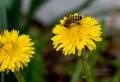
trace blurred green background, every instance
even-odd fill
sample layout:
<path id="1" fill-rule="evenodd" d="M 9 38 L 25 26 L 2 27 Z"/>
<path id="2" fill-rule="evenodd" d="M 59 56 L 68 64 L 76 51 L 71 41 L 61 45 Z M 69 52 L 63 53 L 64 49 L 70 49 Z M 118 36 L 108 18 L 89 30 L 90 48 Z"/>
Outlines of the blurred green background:
<path id="1" fill-rule="evenodd" d="M 10 30 L 15 29 L 19 30 L 21 34 L 29 34 L 34 42 L 35 42 L 36 53 L 29 64 L 29 66 L 23 70 L 21 70 L 21 72 L 25 78 L 26 82 L 70 82 L 70 80 L 75 69 L 77 62 L 79 58 L 76 56 L 64 56 L 61 52 L 57 52 L 53 49 L 52 45 L 52 41 L 50 39 L 52 35 L 52 28 L 53 28 L 55 24 L 59 23 L 59 21 L 64 15 L 68 15 L 72 12 L 79 12 L 80 14 L 91 16 L 96 18 L 102 26 L 103 32 L 103 41 L 99 43 L 97 43 L 97 50 L 93 51 L 93 52 L 89 57 L 89 64 L 91 67 L 93 76 L 92 77 L 94 78 L 95 82 L 120 82 L 120 29 L 120 19 L 119 15 L 120 11 L 120 1 L 118 0 L 0 0 L 0 31 L 2 31 L 6 28 Z M 4 74 L 4 82 L 18 82 L 16 78 L 12 72 L 11 72 L 7 74 Z M 82 71 L 80 67 L 81 73 L 78 82 L 86 82 L 86 78 Z M 1 72 L 0 74 L 1 78 L 3 76 Z"/>

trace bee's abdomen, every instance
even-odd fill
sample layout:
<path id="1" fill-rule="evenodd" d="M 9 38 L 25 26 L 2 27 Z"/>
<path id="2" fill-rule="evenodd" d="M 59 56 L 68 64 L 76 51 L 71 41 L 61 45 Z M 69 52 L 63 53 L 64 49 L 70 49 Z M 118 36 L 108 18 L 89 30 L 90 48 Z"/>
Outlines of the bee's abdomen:
<path id="1" fill-rule="evenodd" d="M 78 21 L 82 19 L 82 16 L 71 16 L 69 19 L 71 22 Z"/>

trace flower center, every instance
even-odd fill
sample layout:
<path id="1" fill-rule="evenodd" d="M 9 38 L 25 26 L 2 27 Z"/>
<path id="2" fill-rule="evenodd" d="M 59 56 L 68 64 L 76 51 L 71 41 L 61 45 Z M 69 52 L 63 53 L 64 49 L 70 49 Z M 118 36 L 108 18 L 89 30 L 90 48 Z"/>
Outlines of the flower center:
<path id="1" fill-rule="evenodd" d="M 9 49 L 13 47 L 14 46 L 10 43 L 6 43 L 5 46 L 6 49 Z"/>
<path id="2" fill-rule="evenodd" d="M 10 42 L 8 42 L 4 44 L 4 49 L 7 51 L 11 51 L 9 50 L 13 49 L 13 44 Z"/>

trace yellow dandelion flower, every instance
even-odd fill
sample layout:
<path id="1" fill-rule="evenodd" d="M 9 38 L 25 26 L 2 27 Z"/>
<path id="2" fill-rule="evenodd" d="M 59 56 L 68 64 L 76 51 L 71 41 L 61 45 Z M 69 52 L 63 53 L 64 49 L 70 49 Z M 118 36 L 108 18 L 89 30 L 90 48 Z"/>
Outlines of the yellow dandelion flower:
<path id="1" fill-rule="evenodd" d="M 34 50 L 34 46 L 33 48 L 34 43 L 30 41 L 32 40 L 30 38 L 28 35 L 22 34 L 24 35 L 19 35 L 19 32 L 15 30 L 12 30 L 10 33 L 8 30 L 4 30 L 4 31 L 5 32 L 1 33 L 0 38 L 0 72 L 4 72 L 7 71 L 5 72 L 13 71 L 11 72 L 18 71 L 21 69 L 23 69 L 23 67 L 28 65 L 28 62 L 30 62 L 30 58 L 34 57 L 31 55 L 35 53 Z"/>
<path id="2" fill-rule="evenodd" d="M 102 33 L 101 31 L 101 27 L 95 19 L 91 17 L 87 16 L 86 17 L 82 17 L 82 19 L 74 21 L 70 23 L 70 21 L 69 22 L 69 26 L 70 26 L 69 28 L 65 26 L 66 20 L 69 20 L 71 19 L 67 17 L 64 17 L 64 19 L 60 20 L 60 24 L 58 24 L 53 28 L 52 32 L 54 35 L 51 39 L 53 42 L 54 48 L 56 48 L 56 52 L 57 51 L 61 49 L 63 51 L 64 55 L 68 55 L 73 54 L 73 55 L 79 52 L 80 52 L 79 57 L 81 54 L 82 49 L 87 48 L 91 51 L 95 49 L 96 49 L 96 45 L 95 43 L 96 41 L 100 41 L 103 39 L 100 37 Z M 78 15 L 77 16 L 79 15 L 75 13 L 74 15 Z M 73 20 L 72 18 L 71 21 Z"/>

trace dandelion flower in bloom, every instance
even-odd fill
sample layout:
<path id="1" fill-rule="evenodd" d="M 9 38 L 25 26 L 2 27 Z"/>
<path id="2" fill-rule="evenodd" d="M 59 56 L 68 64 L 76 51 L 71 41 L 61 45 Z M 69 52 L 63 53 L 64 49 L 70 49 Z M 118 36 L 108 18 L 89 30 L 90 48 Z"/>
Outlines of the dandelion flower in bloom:
<path id="1" fill-rule="evenodd" d="M 87 16 L 86 17 L 82 17 L 82 19 L 81 20 L 77 20 L 71 23 L 69 23 L 70 28 L 69 26 L 69 28 L 64 25 L 66 22 L 66 20 L 74 20 L 69 18 L 70 17 L 64 17 L 61 21 L 60 19 L 60 24 L 58 24 L 53 28 L 52 32 L 54 35 L 51 39 L 53 42 L 54 48 L 56 48 L 56 51 L 61 50 L 62 50 L 64 55 L 68 55 L 73 54 L 73 55 L 79 52 L 80 54 L 77 55 L 80 56 L 81 56 L 81 53 L 82 49 L 87 48 L 88 48 L 89 51 L 94 51 L 92 50 L 96 49 L 96 45 L 95 43 L 96 41 L 100 41 L 102 40 L 101 36 L 102 32 L 101 31 L 101 27 L 98 23 L 97 20 L 94 19 L 94 18 Z M 76 13 L 72 15 L 78 16 L 78 14 Z M 75 22 L 77 21 L 78 23 Z"/>
<path id="2" fill-rule="evenodd" d="M 30 38 L 28 35 L 22 34 L 24 35 L 19 35 L 19 32 L 15 30 L 12 30 L 10 33 L 8 30 L 4 30 L 4 32 L 0 34 L 0 72 L 4 72 L 7 71 L 5 72 L 13 71 L 11 72 L 18 71 L 21 69 L 23 69 L 24 66 L 27 66 L 30 61 L 30 58 L 34 57 L 31 55 L 35 53 L 34 50 L 34 46 L 33 48 L 34 43 L 30 41 L 32 40 Z"/>

